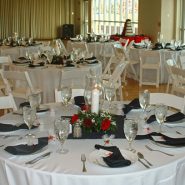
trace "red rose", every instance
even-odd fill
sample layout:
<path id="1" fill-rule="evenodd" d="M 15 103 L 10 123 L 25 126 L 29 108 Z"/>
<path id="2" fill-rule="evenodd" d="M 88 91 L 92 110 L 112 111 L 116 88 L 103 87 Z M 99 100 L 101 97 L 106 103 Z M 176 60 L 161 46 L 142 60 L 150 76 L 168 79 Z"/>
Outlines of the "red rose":
<path id="1" fill-rule="evenodd" d="M 90 118 L 85 118 L 87 119 L 84 119 L 83 123 L 85 127 L 90 128 L 92 125 L 93 124 Z"/>
<path id="2" fill-rule="evenodd" d="M 74 124 L 79 118 L 77 114 L 74 114 L 71 119 L 71 124 Z"/>
<path id="3" fill-rule="evenodd" d="M 82 107 L 81 105 L 81 110 L 83 111 L 87 111 L 86 112 L 90 110 L 90 106 L 88 105 L 83 105 Z"/>
<path id="4" fill-rule="evenodd" d="M 101 130 L 105 131 L 109 129 L 111 124 L 111 121 L 110 120 L 106 118 L 106 119 L 103 120 L 101 124 Z"/>

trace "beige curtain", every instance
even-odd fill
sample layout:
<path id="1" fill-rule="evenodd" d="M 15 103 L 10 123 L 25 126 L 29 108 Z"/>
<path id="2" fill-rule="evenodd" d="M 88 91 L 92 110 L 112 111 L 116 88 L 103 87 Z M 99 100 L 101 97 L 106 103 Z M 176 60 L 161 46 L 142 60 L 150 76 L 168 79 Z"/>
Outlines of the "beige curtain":
<path id="1" fill-rule="evenodd" d="M 73 4 L 75 0 L 0 0 L 0 38 L 4 38 L 12 35 L 13 32 L 18 32 L 19 36 L 32 37 L 36 39 L 50 39 L 54 38 L 58 36 L 60 31 L 63 24 L 73 24 L 74 22 L 73 14 L 74 10 Z"/>

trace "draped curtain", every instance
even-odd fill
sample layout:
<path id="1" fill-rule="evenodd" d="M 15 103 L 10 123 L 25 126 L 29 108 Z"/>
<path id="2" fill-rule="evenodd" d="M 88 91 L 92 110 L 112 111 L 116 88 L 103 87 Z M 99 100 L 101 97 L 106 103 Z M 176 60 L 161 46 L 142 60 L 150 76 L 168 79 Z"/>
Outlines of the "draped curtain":
<path id="1" fill-rule="evenodd" d="M 73 4 L 75 0 L 0 0 L 0 38 L 4 38 L 10 36 L 16 31 L 20 37 L 32 37 L 35 39 L 49 39 L 54 38 L 58 36 L 58 31 L 63 24 L 73 24 L 74 20 L 72 12 L 74 12 L 74 6 Z"/>

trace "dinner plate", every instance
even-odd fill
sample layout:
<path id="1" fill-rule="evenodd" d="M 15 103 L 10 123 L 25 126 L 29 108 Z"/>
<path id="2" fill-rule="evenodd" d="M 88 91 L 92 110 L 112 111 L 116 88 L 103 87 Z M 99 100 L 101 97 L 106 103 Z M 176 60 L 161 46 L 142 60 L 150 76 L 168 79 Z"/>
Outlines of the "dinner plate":
<path id="1" fill-rule="evenodd" d="M 96 164 L 100 166 L 109 168 L 109 167 L 104 161 L 102 157 L 102 155 L 106 155 L 104 156 L 109 155 L 107 154 L 112 152 L 106 151 L 104 149 L 104 152 L 106 153 L 102 154 L 102 150 L 95 150 L 93 151 L 89 154 L 89 158 L 88 158 L 90 162 Z M 120 150 L 121 153 L 124 158 L 131 161 L 131 165 L 135 163 L 138 159 L 136 154 L 130 151 L 126 150 Z"/>

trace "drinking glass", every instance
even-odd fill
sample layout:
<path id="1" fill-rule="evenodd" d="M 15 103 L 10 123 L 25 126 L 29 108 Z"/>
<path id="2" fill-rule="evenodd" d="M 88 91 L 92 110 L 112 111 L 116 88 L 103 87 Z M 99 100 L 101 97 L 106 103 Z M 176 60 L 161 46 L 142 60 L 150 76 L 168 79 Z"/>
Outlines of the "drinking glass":
<path id="1" fill-rule="evenodd" d="M 124 133 L 127 140 L 129 144 L 129 148 L 127 149 L 130 151 L 135 151 L 132 147 L 132 143 L 135 138 L 137 134 L 138 128 L 138 122 L 137 124 L 136 120 L 132 119 L 125 119 L 124 122 Z"/>
<path id="2" fill-rule="evenodd" d="M 72 91 L 71 87 L 67 86 L 63 86 L 63 88 L 62 86 L 60 90 L 61 92 L 61 100 L 62 104 L 63 104 L 67 107 L 69 103 L 69 102 L 71 99 L 72 95 Z"/>
<path id="3" fill-rule="evenodd" d="M 70 120 L 66 118 L 60 118 L 56 120 L 54 126 L 55 134 L 58 141 L 60 142 L 61 146 L 57 151 L 57 153 L 64 154 L 66 154 L 68 151 L 68 149 L 65 149 L 63 146 L 65 142 L 66 138 L 67 139 L 69 132 L 69 124 Z"/>
<path id="4" fill-rule="evenodd" d="M 108 108 L 109 112 L 111 108 L 111 104 L 113 97 L 114 99 L 115 93 L 115 88 L 113 84 L 108 84 L 104 86 L 104 90 L 106 101 L 107 99 L 109 103 Z"/>
<path id="5" fill-rule="evenodd" d="M 39 107 L 41 103 L 41 92 L 35 92 L 37 93 L 30 94 L 28 97 L 29 102 L 31 107 L 37 109 L 35 110 L 39 109 Z"/>
<path id="6" fill-rule="evenodd" d="M 27 134 L 28 141 L 28 145 L 32 145 L 32 139 L 36 136 L 32 134 L 31 133 L 31 127 L 32 127 L 34 122 L 36 119 L 36 109 L 31 108 L 33 107 L 28 106 L 24 106 L 23 109 L 23 117 L 24 121 L 28 127 L 29 131 L 28 136 Z"/>
<path id="7" fill-rule="evenodd" d="M 155 114 L 157 122 L 160 124 L 159 127 L 159 133 L 163 132 L 162 131 L 162 125 L 165 121 L 167 113 L 168 106 L 167 108 L 167 106 L 163 104 L 158 104 L 160 105 L 156 105 Z"/>
<path id="8" fill-rule="evenodd" d="M 146 114 L 146 110 L 149 105 L 150 99 L 150 92 L 148 90 L 144 90 L 144 92 L 140 91 L 139 94 L 139 102 L 141 107 L 143 111 L 142 113 L 144 121 L 144 127 L 146 125 L 147 115 Z"/>

